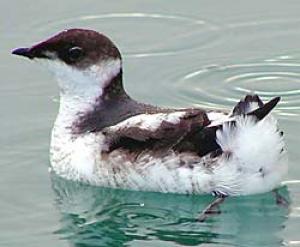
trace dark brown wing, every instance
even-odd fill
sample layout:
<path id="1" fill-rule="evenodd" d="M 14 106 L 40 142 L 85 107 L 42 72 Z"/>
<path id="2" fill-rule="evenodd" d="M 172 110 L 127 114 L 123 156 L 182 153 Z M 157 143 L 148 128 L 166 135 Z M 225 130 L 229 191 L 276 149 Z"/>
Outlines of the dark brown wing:
<path id="1" fill-rule="evenodd" d="M 171 149 L 178 152 L 192 152 L 202 156 L 209 152 L 214 151 L 219 148 L 219 147 L 215 140 L 215 133 L 216 129 L 207 127 L 210 123 L 205 112 L 198 109 L 188 109 L 183 111 L 185 112 L 176 123 L 162 120 L 158 128 L 153 129 L 149 128 L 150 129 L 141 128 L 138 124 L 130 125 L 125 125 L 121 128 L 116 129 L 114 128 L 106 128 L 103 132 L 106 136 L 109 145 L 108 152 L 110 152 L 119 148 L 134 152 L 142 152 L 145 150 L 150 150 L 157 151 L 158 153 L 167 151 Z"/>
<path id="2" fill-rule="evenodd" d="M 160 111 L 159 110 L 149 113 L 154 115 L 159 113 L 168 114 L 172 114 L 179 111 L 184 113 L 180 118 L 180 120 L 175 122 L 167 121 L 162 121 L 158 127 L 154 128 L 142 128 L 138 123 L 124 125 L 120 128 L 115 129 L 110 127 L 104 129 L 103 132 L 105 134 L 109 152 L 120 149 L 138 154 L 144 151 L 155 151 L 151 153 L 161 155 L 159 154 L 172 150 L 179 153 L 184 152 L 188 152 L 203 156 L 209 153 L 214 157 L 223 153 L 216 141 L 216 131 L 222 128 L 222 124 L 209 126 L 210 122 L 205 111 L 198 109 L 184 109 L 186 110 Z M 255 116 L 258 121 L 264 118 L 276 105 L 280 99 L 278 97 L 273 99 L 267 103 L 262 105 L 262 101 L 256 96 L 247 95 L 245 99 L 238 103 L 238 105 L 234 108 L 233 115 L 244 115 Z M 248 112 L 250 102 L 257 102 L 259 107 L 258 109 Z M 234 127 L 235 120 L 229 121 Z M 140 114 L 142 121 L 145 114 Z"/>

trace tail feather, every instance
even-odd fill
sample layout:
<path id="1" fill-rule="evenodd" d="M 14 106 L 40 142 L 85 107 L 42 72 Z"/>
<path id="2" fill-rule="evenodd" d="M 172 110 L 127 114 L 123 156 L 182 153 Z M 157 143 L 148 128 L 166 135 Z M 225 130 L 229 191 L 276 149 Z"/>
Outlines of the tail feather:
<path id="1" fill-rule="evenodd" d="M 265 116 L 269 114 L 271 110 L 275 107 L 280 100 L 280 97 L 276 97 L 264 104 L 260 98 L 256 95 L 248 95 L 238 103 L 234 108 L 232 112 L 231 116 L 245 115 L 254 116 L 259 120 L 263 119 Z"/>
<path id="2" fill-rule="evenodd" d="M 222 153 L 222 150 L 219 144 L 216 140 L 217 132 L 219 131 L 223 132 L 224 127 L 230 126 L 232 131 L 239 120 L 238 115 L 243 116 L 256 116 L 255 120 L 258 122 L 268 115 L 272 110 L 277 105 L 280 100 L 280 97 L 276 97 L 272 99 L 268 102 L 264 104 L 261 100 L 257 95 L 248 95 L 236 105 L 231 116 L 228 120 L 221 123 L 209 125 L 204 128 L 198 134 L 202 137 L 197 139 L 197 143 L 200 144 L 200 147 L 206 147 L 198 153 L 202 156 L 206 154 L 211 152 L 212 156 L 215 151 L 218 155 Z M 195 133 L 191 134 L 194 138 Z"/>
<path id="3" fill-rule="evenodd" d="M 259 95 L 245 95 L 247 96 L 243 99 L 239 101 L 239 102 L 234 108 L 232 112 L 232 116 L 246 114 L 254 110 L 255 109 L 263 107 L 263 105 L 264 105 L 262 101 L 258 96 Z"/>
<path id="4" fill-rule="evenodd" d="M 278 103 L 280 101 L 280 97 L 276 97 L 266 103 L 261 107 L 251 112 L 247 113 L 247 115 L 256 116 L 256 117 L 258 120 L 262 120 L 265 116 L 269 114 L 272 110 Z"/>

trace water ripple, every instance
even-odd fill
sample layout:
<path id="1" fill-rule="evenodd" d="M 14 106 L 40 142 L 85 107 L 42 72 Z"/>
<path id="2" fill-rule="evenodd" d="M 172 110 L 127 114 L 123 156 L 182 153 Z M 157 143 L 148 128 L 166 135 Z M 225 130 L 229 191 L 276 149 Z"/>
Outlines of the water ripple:
<path id="1" fill-rule="evenodd" d="M 191 71 L 183 75 L 179 75 L 175 86 L 177 91 L 181 94 L 177 96 L 183 98 L 183 100 L 189 101 L 196 105 L 211 107 L 222 107 L 237 102 L 243 95 L 251 93 L 258 93 L 265 101 L 276 96 L 282 96 L 282 100 L 277 108 L 279 113 L 284 113 L 297 114 L 300 109 L 300 63 L 280 63 L 262 62 L 260 63 L 252 63 L 225 65 L 224 66 L 214 65 L 208 66 L 195 71 Z"/>
<path id="2" fill-rule="evenodd" d="M 221 244 L 231 246 L 236 246 L 237 242 L 243 245 L 251 238 L 255 246 L 272 246 L 281 240 L 280 234 L 286 219 L 287 209 L 283 209 L 277 206 L 271 193 L 263 195 L 228 199 L 222 207 L 222 214 L 212 217 L 203 223 L 195 221 L 200 209 L 205 207 L 213 199 L 208 196 L 190 196 L 154 193 L 147 193 L 117 190 L 93 187 L 70 182 L 57 177 L 53 175 L 52 180 L 53 188 L 57 197 L 57 205 L 61 212 L 61 226 L 55 233 L 68 240 L 76 246 L 88 242 L 93 243 L 97 242 L 100 246 L 122 246 L 138 240 L 144 243 L 155 240 L 172 242 L 178 245 L 198 246 L 203 243 Z M 288 191 L 283 187 L 282 192 L 288 198 Z M 256 228 L 251 233 L 248 229 L 255 224 Z M 262 232 L 265 237 L 260 237 Z M 265 220 L 261 221 L 262 216 Z"/>
<path id="3" fill-rule="evenodd" d="M 115 40 L 120 41 L 120 46 L 125 55 L 133 57 L 140 57 L 159 56 L 172 55 L 196 49 L 202 49 L 206 47 L 211 46 L 218 40 L 218 34 L 219 26 L 205 20 L 186 16 L 155 13 L 141 13 L 113 13 L 90 15 L 79 16 L 67 19 L 47 21 L 46 23 L 35 23 L 33 29 L 39 32 L 44 33 L 49 35 L 49 31 L 69 28 L 74 27 L 78 27 L 94 29 L 107 34 Z"/>
<path id="4" fill-rule="evenodd" d="M 232 29 L 238 28 L 253 27 L 251 26 L 255 27 L 259 26 L 259 27 L 263 26 L 267 26 L 269 27 L 273 25 L 276 25 L 278 28 L 278 25 L 286 25 L 289 27 L 294 24 L 298 24 L 300 21 L 300 19 L 298 18 L 292 18 L 288 19 L 276 19 L 262 20 L 256 21 L 258 20 L 253 21 L 243 22 L 235 22 L 227 25 L 228 28 L 234 28 Z"/>

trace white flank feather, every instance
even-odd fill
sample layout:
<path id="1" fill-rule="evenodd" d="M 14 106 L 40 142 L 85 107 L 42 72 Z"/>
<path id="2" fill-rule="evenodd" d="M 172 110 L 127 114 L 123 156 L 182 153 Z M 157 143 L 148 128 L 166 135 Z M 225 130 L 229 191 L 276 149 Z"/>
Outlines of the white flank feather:
<path id="1" fill-rule="evenodd" d="M 228 123 L 224 124 L 222 130 L 217 131 L 217 142 L 225 153 L 224 157 L 219 160 L 219 164 L 214 171 L 214 175 L 215 183 L 218 184 L 218 190 L 226 194 L 230 194 L 243 195 L 267 192 L 279 185 L 283 177 L 287 172 L 287 158 L 284 141 L 277 128 L 277 122 L 271 115 L 258 122 L 256 122 L 253 116 L 239 116 L 236 120 L 235 126 Z"/>

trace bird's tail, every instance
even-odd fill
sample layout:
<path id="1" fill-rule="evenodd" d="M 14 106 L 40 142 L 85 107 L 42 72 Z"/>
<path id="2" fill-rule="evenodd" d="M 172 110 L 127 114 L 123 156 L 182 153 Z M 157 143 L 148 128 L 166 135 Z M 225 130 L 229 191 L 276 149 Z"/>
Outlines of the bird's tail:
<path id="1" fill-rule="evenodd" d="M 232 113 L 232 120 L 225 122 L 216 129 L 216 142 L 220 148 L 219 155 L 220 153 L 219 165 L 215 170 L 214 181 L 219 181 L 219 186 L 215 190 L 223 194 L 228 194 L 235 195 L 260 193 L 270 191 L 280 184 L 287 170 L 287 157 L 283 137 L 283 133 L 279 130 L 276 119 L 271 116 L 267 117 L 272 110 L 276 106 L 280 99 L 279 97 L 274 98 L 264 104 L 257 95 L 248 95 L 236 105 Z M 223 174 L 227 174 L 225 180 Z"/>
<path id="2" fill-rule="evenodd" d="M 272 99 L 268 102 L 264 104 L 260 98 L 256 95 L 248 95 L 238 103 L 234 108 L 231 115 L 234 116 L 240 115 L 244 115 L 255 116 L 259 122 L 260 119 L 261 120 L 270 113 L 280 100 L 280 97 L 276 97 Z"/>
<path id="3" fill-rule="evenodd" d="M 248 95 L 238 103 L 234 108 L 231 114 L 224 120 L 212 120 L 211 124 L 201 130 L 201 138 L 197 139 L 199 143 L 202 148 L 199 154 L 203 156 L 211 152 L 220 154 L 221 147 L 217 139 L 217 132 L 220 131 L 224 133 L 223 129 L 227 129 L 227 133 L 231 135 L 233 133 L 240 127 L 240 123 L 246 121 L 247 119 L 255 124 L 259 122 L 267 116 L 272 110 L 276 106 L 280 99 L 279 97 L 274 98 L 268 102 L 264 104 L 260 98 L 256 95 Z M 271 120 L 272 125 L 276 126 L 277 124 L 276 119 Z"/>

